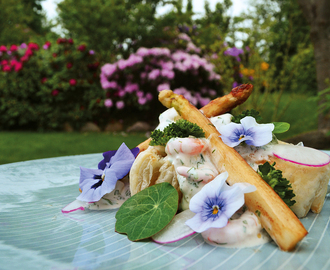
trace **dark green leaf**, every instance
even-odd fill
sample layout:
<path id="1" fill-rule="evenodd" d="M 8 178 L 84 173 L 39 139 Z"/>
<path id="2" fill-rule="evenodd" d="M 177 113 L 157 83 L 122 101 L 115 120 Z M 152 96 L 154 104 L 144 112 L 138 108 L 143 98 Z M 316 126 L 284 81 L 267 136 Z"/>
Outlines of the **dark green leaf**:
<path id="1" fill-rule="evenodd" d="M 171 184 L 164 182 L 166 183 L 157 184 L 141 191 L 130 198 L 122 205 L 116 214 L 116 219 L 117 219 L 115 227 L 116 232 L 121 233 L 125 233 L 131 241 L 135 241 L 148 238 L 160 231 L 169 223 L 177 212 L 178 204 L 178 192 Z"/>
<path id="2" fill-rule="evenodd" d="M 150 145 L 154 146 L 157 145 L 161 145 L 165 146 L 168 141 L 172 138 L 177 138 L 175 137 L 183 138 L 191 136 L 193 136 L 197 138 L 204 138 L 205 134 L 203 130 L 196 124 L 183 119 L 181 119 L 165 127 L 163 131 L 157 130 L 153 131 L 151 134 L 152 142 L 151 140 Z"/>
<path id="3" fill-rule="evenodd" d="M 290 126 L 290 124 L 285 122 L 273 122 L 273 123 L 275 127 L 273 131 L 273 133 L 283 133 L 289 130 Z"/>

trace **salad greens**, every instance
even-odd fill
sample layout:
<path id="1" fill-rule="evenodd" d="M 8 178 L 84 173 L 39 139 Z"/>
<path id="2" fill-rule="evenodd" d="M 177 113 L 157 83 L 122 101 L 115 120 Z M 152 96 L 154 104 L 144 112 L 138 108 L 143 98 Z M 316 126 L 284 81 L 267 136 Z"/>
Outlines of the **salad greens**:
<path id="1" fill-rule="evenodd" d="M 166 127 L 165 127 L 163 131 L 158 130 L 154 130 L 151 134 L 151 139 L 152 139 L 150 143 L 151 146 L 159 145 L 166 146 L 166 143 L 172 138 L 177 138 L 175 137 L 183 138 L 191 136 L 193 136 L 197 138 L 205 138 L 205 134 L 202 128 L 201 128 L 196 124 L 183 119 L 181 119 L 177 121 L 172 123 Z"/>
<path id="2" fill-rule="evenodd" d="M 290 183 L 287 179 L 282 177 L 282 171 L 280 170 L 275 169 L 275 161 L 272 165 L 268 162 L 266 162 L 262 165 L 258 165 L 258 173 L 262 178 L 265 181 L 269 184 L 280 197 L 289 207 L 295 204 L 297 202 L 296 201 L 292 199 L 295 195 L 293 192 L 292 187 Z"/>
<path id="3" fill-rule="evenodd" d="M 131 241 L 136 241 L 151 237 L 152 236 L 160 231 L 172 220 L 176 213 L 178 208 L 178 202 L 179 198 L 177 190 L 170 184 L 166 182 L 157 184 L 144 189 L 128 199 L 119 209 L 115 216 L 117 220 L 115 226 L 116 233 L 125 233 Z"/>

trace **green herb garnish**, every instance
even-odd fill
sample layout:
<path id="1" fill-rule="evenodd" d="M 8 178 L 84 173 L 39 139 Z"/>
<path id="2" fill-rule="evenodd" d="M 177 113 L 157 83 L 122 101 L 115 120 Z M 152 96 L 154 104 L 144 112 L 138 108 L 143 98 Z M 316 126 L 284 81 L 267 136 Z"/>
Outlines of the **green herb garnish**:
<path id="1" fill-rule="evenodd" d="M 274 126 L 275 126 L 273 132 L 274 133 L 283 133 L 289 130 L 290 126 L 290 124 L 285 122 L 273 122 Z"/>
<path id="2" fill-rule="evenodd" d="M 178 207 L 178 191 L 170 184 L 166 182 L 151 186 L 139 192 L 124 202 L 116 214 L 116 219 L 115 230 L 119 233 L 125 233 L 131 241 L 136 241 L 150 237 L 162 230 L 173 218 L 177 211 Z"/>
<path id="3" fill-rule="evenodd" d="M 291 199 L 296 195 L 293 192 L 292 187 L 289 181 L 285 178 L 283 178 L 281 170 L 276 170 L 274 166 L 275 162 L 271 166 L 269 162 L 267 162 L 262 165 L 258 165 L 258 173 L 262 178 L 264 180 L 269 184 L 280 197 L 289 207 L 295 204 L 296 201 Z"/>
<path id="4" fill-rule="evenodd" d="M 234 117 L 230 120 L 235 123 L 240 123 L 240 120 L 247 116 L 250 116 L 254 117 L 257 122 L 259 122 L 262 118 L 259 114 L 259 112 L 253 109 L 249 110 L 244 111 L 240 114 L 236 116 L 232 116 Z"/>
<path id="5" fill-rule="evenodd" d="M 159 145 L 166 146 L 167 142 L 172 138 L 177 138 L 175 137 L 183 138 L 191 136 L 193 136 L 197 138 L 204 138 L 205 134 L 203 130 L 196 124 L 195 124 L 183 119 L 181 119 L 165 127 L 163 131 L 157 130 L 153 131 L 150 136 L 152 139 L 150 143 L 151 146 Z"/>

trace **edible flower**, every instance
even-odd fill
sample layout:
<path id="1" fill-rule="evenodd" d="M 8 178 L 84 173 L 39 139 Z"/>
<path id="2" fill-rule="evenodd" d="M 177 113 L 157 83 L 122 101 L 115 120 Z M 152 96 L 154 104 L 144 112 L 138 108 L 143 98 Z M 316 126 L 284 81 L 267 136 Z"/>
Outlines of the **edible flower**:
<path id="1" fill-rule="evenodd" d="M 133 163 L 135 159 L 135 154 L 137 155 L 138 151 L 139 150 L 135 148 L 133 152 L 123 143 L 117 151 L 110 151 L 103 154 L 104 158 L 99 164 L 98 169 L 91 169 L 80 167 L 80 177 L 79 186 L 82 192 L 77 198 L 77 200 L 89 202 L 94 202 L 98 201 L 106 194 L 111 192 L 115 188 L 117 180 L 121 179 L 127 175 L 130 170 Z"/>
<path id="2" fill-rule="evenodd" d="M 230 217 L 239 209 L 244 205 L 244 193 L 252 192 L 256 190 L 255 186 L 245 183 L 237 183 L 232 186 L 226 185 L 226 180 L 228 177 L 228 173 L 224 172 L 208 183 L 197 193 L 191 198 L 189 205 L 189 209 L 196 214 L 194 217 L 186 221 L 186 224 L 193 230 L 199 233 L 211 228 L 221 228 L 226 226 Z"/>
<path id="3" fill-rule="evenodd" d="M 272 132 L 274 129 L 274 124 L 258 124 L 254 118 L 250 116 L 247 116 L 240 120 L 240 124 L 235 123 L 231 123 L 218 127 L 218 131 L 220 132 L 220 136 L 224 143 L 231 147 L 234 147 L 238 145 L 242 142 L 244 142 L 249 145 L 262 146 L 268 144 L 272 139 Z"/>

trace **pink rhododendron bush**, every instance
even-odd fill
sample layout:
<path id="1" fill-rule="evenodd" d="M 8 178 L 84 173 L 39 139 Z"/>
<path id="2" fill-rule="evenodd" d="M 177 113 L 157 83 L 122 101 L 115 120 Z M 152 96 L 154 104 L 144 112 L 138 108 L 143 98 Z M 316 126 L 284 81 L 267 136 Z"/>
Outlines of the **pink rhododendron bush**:
<path id="1" fill-rule="evenodd" d="M 103 103 L 105 96 L 99 82 L 99 63 L 94 51 L 90 50 L 83 44 L 75 44 L 72 39 L 59 38 L 56 42 L 52 43 L 48 41 L 40 45 L 34 43 L 6 46 L 0 46 L 0 129 L 54 130 L 63 128 L 64 123 L 68 123 L 73 127 L 77 129 L 88 121 L 102 121 L 107 110 Z"/>
<path id="2" fill-rule="evenodd" d="M 209 62 L 198 54 L 199 50 L 190 40 L 186 35 L 187 43 L 186 49 L 172 51 L 167 48 L 140 48 L 126 59 L 121 59 L 114 63 L 102 65 L 100 78 L 102 87 L 106 92 L 105 106 L 117 110 L 121 110 L 125 113 L 131 113 L 137 109 L 143 113 L 139 116 L 146 119 L 157 118 L 159 112 L 165 109 L 159 106 L 158 97 L 159 90 L 170 89 L 175 93 L 183 95 L 193 104 L 198 107 L 204 106 L 212 99 L 222 94 L 219 74 L 215 73 L 213 64 Z M 147 114 L 146 111 L 152 111 L 152 114 Z"/>

